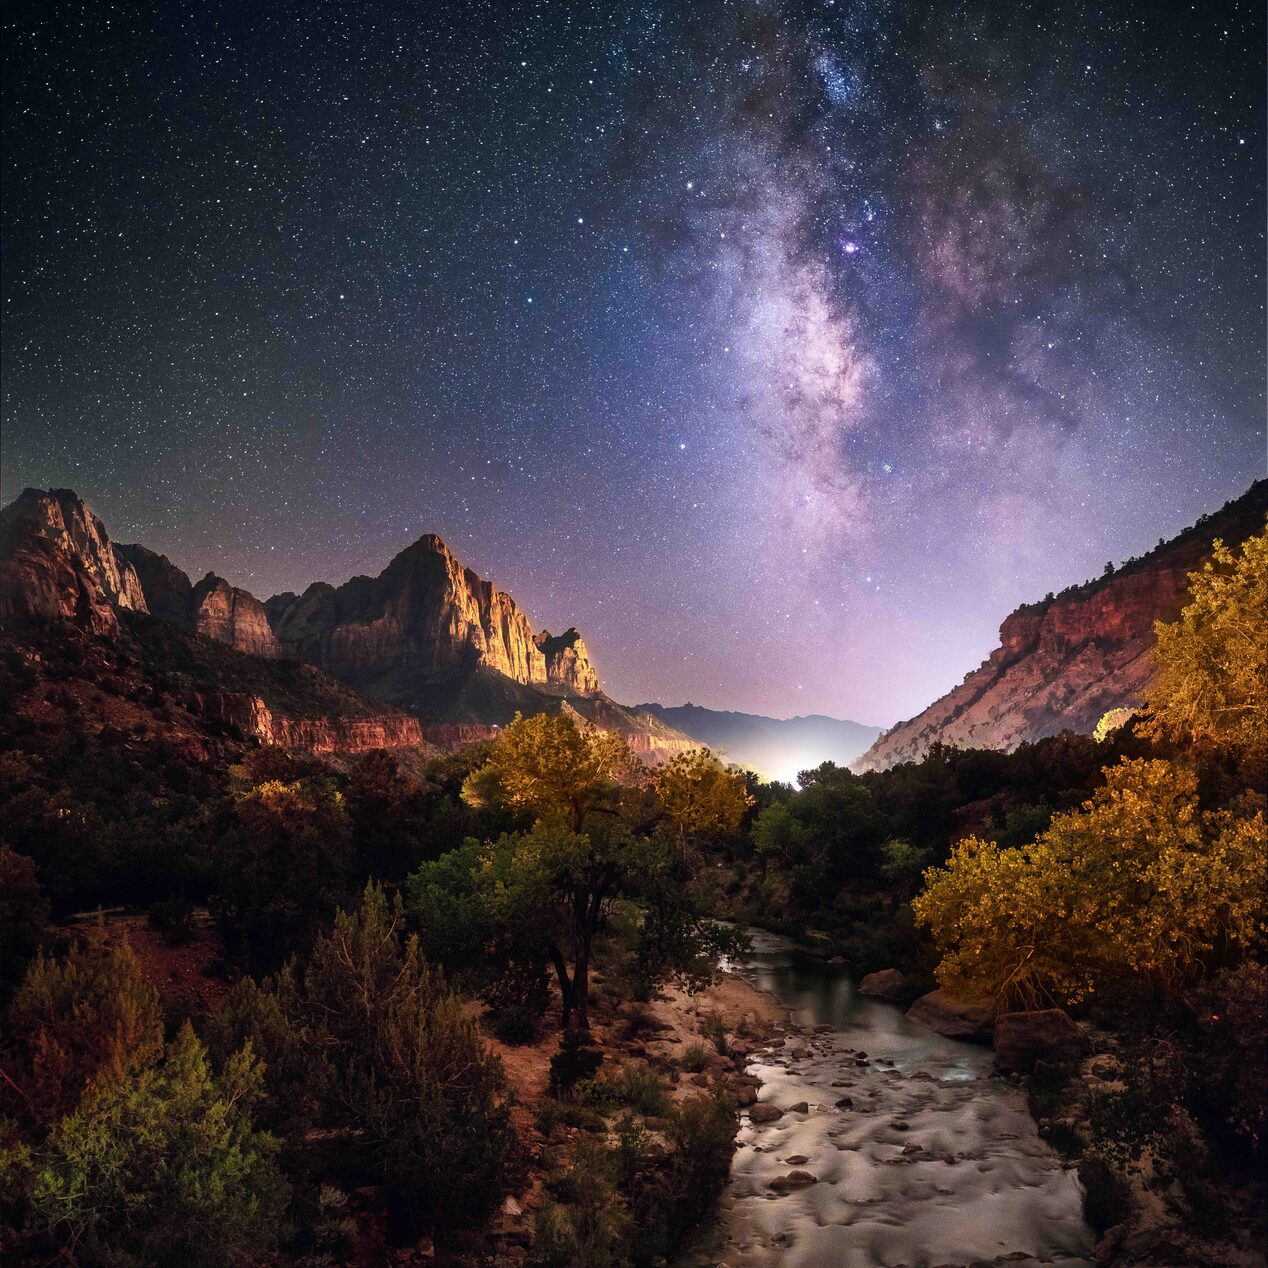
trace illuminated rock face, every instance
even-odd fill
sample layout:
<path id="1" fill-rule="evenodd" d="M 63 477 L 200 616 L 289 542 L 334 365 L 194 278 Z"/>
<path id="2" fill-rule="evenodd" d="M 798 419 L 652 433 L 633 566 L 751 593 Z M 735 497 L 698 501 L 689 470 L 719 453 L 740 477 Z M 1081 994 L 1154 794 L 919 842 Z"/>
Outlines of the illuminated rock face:
<path id="1" fill-rule="evenodd" d="M 270 627 L 263 605 L 249 592 L 233 586 L 210 572 L 190 593 L 190 623 L 195 631 L 246 653 L 273 658 L 281 655 L 281 648 Z"/>
<path id="2" fill-rule="evenodd" d="M 935 741 L 956 746 L 1007 749 L 1067 730 L 1091 734 L 1102 715 L 1113 709 L 1139 707 L 1153 680 L 1154 624 L 1175 620 L 1188 599 L 1188 574 L 1200 566 L 1217 538 L 1235 546 L 1264 527 L 1268 504 L 1268 481 L 1260 481 L 1235 502 L 1120 570 L 1038 604 L 1023 606 L 1006 618 L 1000 629 L 1000 646 L 957 687 L 917 716 L 886 731 L 855 764 L 855 770 L 882 769 L 899 763 L 920 760 Z"/>
<path id="3" fill-rule="evenodd" d="M 268 705 L 263 697 L 230 689 L 205 691 L 210 715 L 263 742 L 321 752 L 344 753 L 436 743 L 454 747 L 493 735 L 516 714 L 569 711 L 589 723 L 625 736 L 634 750 L 653 764 L 694 746 L 694 742 L 648 712 L 622 707 L 604 696 L 583 639 L 573 627 L 559 635 L 536 633 L 515 600 L 462 564 L 436 535 L 425 536 L 400 553 L 377 578 L 356 577 L 339 587 L 317 582 L 300 595 L 278 594 L 264 603 L 211 572 L 196 586 L 172 561 L 140 545 L 115 547 L 101 523 L 73 493 L 28 491 L 0 515 L 1 619 L 73 620 L 96 635 L 119 634 L 118 609 L 131 608 L 254 657 L 308 662 L 352 687 L 357 694 L 298 717 Z M 237 665 L 236 677 L 264 681 L 260 673 Z"/>
<path id="4" fill-rule="evenodd" d="M 396 556 L 378 578 L 356 577 L 338 588 L 316 582 L 300 596 L 276 595 L 265 604 L 275 635 L 300 657 L 351 682 L 368 682 L 388 674 L 426 677 L 474 667 L 490 668 L 521 684 L 547 686 L 547 660 L 535 641 L 529 622 L 512 598 L 464 566 L 435 535 L 426 535 Z"/>
<path id="5" fill-rule="evenodd" d="M 70 621 L 96 634 L 114 634 L 118 628 L 116 608 L 148 611 L 138 576 L 130 563 L 117 552 L 100 521 L 73 491 L 62 489 L 43 491 L 28 488 L 0 513 L 0 622 L 29 618 Z"/>
<path id="6" fill-rule="evenodd" d="M 570 628 L 562 634 L 555 637 L 545 630 L 536 637 L 535 643 L 545 657 L 547 676 L 549 684 L 563 693 L 590 696 L 598 694 L 601 690 L 597 674 L 589 659 L 584 640 L 575 628 Z"/>

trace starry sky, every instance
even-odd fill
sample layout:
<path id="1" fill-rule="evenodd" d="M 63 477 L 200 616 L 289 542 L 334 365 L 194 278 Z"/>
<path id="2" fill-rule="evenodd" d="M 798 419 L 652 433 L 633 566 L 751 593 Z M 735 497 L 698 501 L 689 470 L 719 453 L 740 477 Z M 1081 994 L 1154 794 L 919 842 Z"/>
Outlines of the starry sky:
<path id="1" fill-rule="evenodd" d="M 260 595 L 377 570 L 427 530 L 516 597 L 538 627 L 580 626 L 612 696 L 776 713 L 825 712 L 883 726 L 916 712 L 979 663 L 1008 610 L 1143 551 L 1244 489 L 1264 469 L 1264 10 L 1261 0 L 893 3 L 886 0 L 467 3 L 13 2 L 4 15 L 3 498 L 27 485 L 75 487 L 121 541 L 142 540 L 198 576 L 211 568 Z"/>

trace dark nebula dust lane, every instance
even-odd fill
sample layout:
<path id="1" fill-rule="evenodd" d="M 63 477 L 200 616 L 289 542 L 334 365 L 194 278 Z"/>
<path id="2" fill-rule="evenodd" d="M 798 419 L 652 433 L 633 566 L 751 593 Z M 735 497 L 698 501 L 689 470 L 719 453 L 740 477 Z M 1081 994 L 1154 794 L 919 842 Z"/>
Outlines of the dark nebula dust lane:
<path id="1" fill-rule="evenodd" d="M 3 498 L 27 485 L 76 487 L 119 540 L 145 540 L 197 575 L 212 567 L 260 595 L 379 569 L 404 543 L 433 530 L 549 627 L 580 624 L 613 696 L 787 713 L 822 711 L 887 725 L 947 689 L 988 650 L 1006 611 L 1142 551 L 1246 487 L 1264 466 L 1264 14 L 1261 4 L 900 4 L 876 0 L 799 3 L 188 5 L 17 3 L 5 14 L 3 272 Z"/>

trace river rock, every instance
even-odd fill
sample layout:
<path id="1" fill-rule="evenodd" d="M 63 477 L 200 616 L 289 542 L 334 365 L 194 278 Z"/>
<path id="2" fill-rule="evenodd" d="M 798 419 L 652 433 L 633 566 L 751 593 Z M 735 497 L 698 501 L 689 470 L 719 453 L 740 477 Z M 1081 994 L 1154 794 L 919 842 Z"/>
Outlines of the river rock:
<path id="1" fill-rule="evenodd" d="M 906 977 L 901 971 L 891 968 L 866 975 L 859 984 L 858 990 L 861 995 L 896 1003 L 906 1003 L 913 993 L 908 989 Z"/>
<path id="2" fill-rule="evenodd" d="M 989 1042 L 993 1031 L 995 1014 L 993 1003 L 986 998 L 966 999 L 958 998 L 939 988 L 917 999 L 906 1014 L 909 1019 L 947 1037 Z"/>
<path id="3" fill-rule="evenodd" d="M 812 1174 L 803 1170 L 794 1170 L 770 1181 L 769 1187 L 778 1192 L 786 1192 L 811 1186 L 818 1184 L 818 1179 Z"/>
<path id="4" fill-rule="evenodd" d="M 1004 1073 L 1029 1073 L 1039 1059 L 1060 1061 L 1080 1057 L 1090 1049 L 1090 1041 L 1084 1032 L 1061 1008 L 1004 1013 L 997 1018 L 994 1033 L 995 1061 L 997 1068 Z"/>
<path id="5" fill-rule="evenodd" d="M 809 1108 L 808 1102 L 802 1101 L 790 1107 L 789 1112 L 800 1114 L 809 1114 Z"/>
<path id="6" fill-rule="evenodd" d="M 750 1120 L 755 1123 L 761 1124 L 774 1122 L 783 1117 L 783 1111 L 770 1103 L 761 1102 L 751 1106 L 749 1112 Z"/>

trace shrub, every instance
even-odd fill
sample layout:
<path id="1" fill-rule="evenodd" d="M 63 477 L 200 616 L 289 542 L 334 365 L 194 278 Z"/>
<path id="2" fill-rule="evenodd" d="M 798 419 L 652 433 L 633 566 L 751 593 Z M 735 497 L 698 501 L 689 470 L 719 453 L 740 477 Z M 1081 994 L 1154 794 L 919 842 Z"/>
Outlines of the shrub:
<path id="1" fill-rule="evenodd" d="M 615 1160 L 613 1152 L 599 1142 L 579 1141 L 571 1167 L 551 1185 L 557 1201 L 545 1204 L 537 1215 L 535 1229 L 537 1235 L 535 1263 L 542 1268 L 617 1268 L 626 1263 L 631 1227 L 629 1214 L 614 1185 Z"/>
<path id="2" fill-rule="evenodd" d="M 34 861 L 0 841 L 0 1010 L 4 1007 L 42 941 L 50 912 L 38 881 Z"/>
<path id="3" fill-rule="evenodd" d="M 534 1006 L 520 1005 L 512 1005 L 495 1011 L 490 1022 L 490 1030 L 500 1041 L 511 1046 L 519 1046 L 531 1044 L 537 1039 L 541 1012 Z"/>
<path id="4" fill-rule="evenodd" d="M 687 1046 L 679 1060 L 683 1069 L 689 1072 L 697 1073 L 707 1070 L 712 1053 L 711 1049 L 700 1043 L 694 1043 Z"/>
<path id="5" fill-rule="evenodd" d="M 175 897 L 152 904 L 147 915 L 147 921 L 152 928 L 163 934 L 165 942 L 170 946 L 186 945 L 192 939 L 193 931 L 192 919 L 193 911 L 192 905 L 183 897 Z"/>
<path id="6" fill-rule="evenodd" d="M 511 1141 L 504 1076 L 498 1059 L 488 1052 L 459 1000 L 422 958 L 416 937 L 402 937 L 404 918 L 399 899 L 390 908 L 382 890 L 371 882 L 357 911 L 338 913 L 333 930 L 316 940 L 297 1008 L 316 1044 L 327 1054 L 331 1076 L 330 1108 L 345 1125 L 363 1130 L 365 1136 L 353 1152 L 373 1180 L 387 1187 L 394 1209 L 411 1229 L 425 1222 L 463 1222 L 482 1216 L 499 1189 Z"/>
<path id="7" fill-rule="evenodd" d="M 565 1031 L 561 1039 L 559 1050 L 550 1060 L 550 1087 L 553 1094 L 567 1093 L 579 1081 L 592 1078 L 598 1072 L 603 1060 L 603 1052 L 594 1043 L 588 1030 L 570 1029 Z"/>
<path id="8" fill-rule="evenodd" d="M 163 1028 L 157 992 L 143 982 L 135 956 L 125 938 L 112 948 L 106 946 L 104 928 L 101 924 L 86 937 L 76 940 L 64 958 L 36 955 L 14 998 L 8 1018 L 10 1039 L 24 1060 L 18 1076 L 24 1095 L 23 1108 L 44 1123 L 54 1122 L 78 1103 L 84 1090 L 100 1078 L 120 1075 L 154 1058 L 162 1047 Z"/>
<path id="9" fill-rule="evenodd" d="M 715 1011 L 707 1011 L 700 1014 L 699 1029 L 702 1036 L 705 1040 L 712 1044 L 717 1053 L 724 1056 L 729 1056 L 728 1034 L 725 1022 L 721 1014 Z"/>
<path id="10" fill-rule="evenodd" d="M 83 1265 L 123 1264 L 160 1268 L 175 1263 L 212 1268 L 229 1262 L 239 1252 L 268 1250 L 276 1241 L 287 1190 L 273 1161 L 276 1141 L 253 1128 L 248 1111 L 261 1086 L 261 1069 L 247 1048 L 230 1061 L 221 1080 L 213 1079 L 203 1048 L 187 1024 L 158 1061 L 113 1075 L 91 1091 L 80 1108 L 57 1125 L 40 1157 L 32 1198 L 33 1220 L 71 1249 L 73 1261 Z"/>

